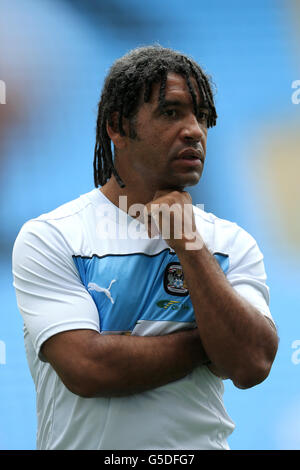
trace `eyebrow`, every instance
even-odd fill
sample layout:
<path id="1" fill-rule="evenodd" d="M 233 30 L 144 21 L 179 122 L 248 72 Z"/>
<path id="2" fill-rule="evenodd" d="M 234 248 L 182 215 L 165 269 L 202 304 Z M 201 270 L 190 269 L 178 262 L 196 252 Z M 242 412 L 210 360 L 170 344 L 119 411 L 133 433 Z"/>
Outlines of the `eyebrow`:
<path id="1" fill-rule="evenodd" d="M 179 107 L 183 107 L 188 106 L 188 104 L 180 100 L 165 100 L 161 103 L 159 103 L 155 111 L 158 111 L 166 108 L 172 106 Z M 205 110 L 209 111 L 209 107 L 207 102 L 204 103 L 198 106 L 198 110 Z"/>
<path id="2" fill-rule="evenodd" d="M 183 101 L 179 100 L 168 100 L 164 99 L 163 102 L 160 102 L 157 109 L 161 109 L 172 106 L 179 107 L 184 107 L 189 105 Z"/>
<path id="3" fill-rule="evenodd" d="M 164 100 L 162 104 L 160 104 L 161 107 L 176 106 L 185 106 L 185 103 L 183 101 L 177 100 Z"/>

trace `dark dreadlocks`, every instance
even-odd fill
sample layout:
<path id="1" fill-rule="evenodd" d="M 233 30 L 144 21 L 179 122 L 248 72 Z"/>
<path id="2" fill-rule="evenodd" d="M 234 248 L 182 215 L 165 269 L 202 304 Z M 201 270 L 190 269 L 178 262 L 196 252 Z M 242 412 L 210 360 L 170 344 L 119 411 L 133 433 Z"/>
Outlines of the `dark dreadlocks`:
<path id="1" fill-rule="evenodd" d="M 112 116 L 115 111 L 118 115 L 118 130 L 121 135 L 125 135 L 122 123 L 124 118 L 129 119 L 129 137 L 133 139 L 137 137 L 133 125 L 133 119 L 137 112 L 142 92 L 144 102 L 148 102 L 151 96 L 152 84 L 160 82 L 159 102 L 162 106 L 165 98 L 165 89 L 168 72 L 172 72 L 180 74 L 185 77 L 192 98 L 195 114 L 198 115 L 197 109 L 196 96 L 190 80 L 191 76 L 195 78 L 204 104 L 208 109 L 207 127 L 215 127 L 217 116 L 209 78 L 197 63 L 190 58 L 178 52 L 159 46 L 149 46 L 135 49 L 116 61 L 112 66 L 106 78 L 98 107 L 98 113 L 96 131 L 96 140 L 94 156 L 94 182 L 96 187 L 104 185 L 113 174 L 121 187 L 125 186 L 117 172 L 114 166 L 110 139 L 107 133 L 106 126 L 107 122 L 112 126 Z"/>

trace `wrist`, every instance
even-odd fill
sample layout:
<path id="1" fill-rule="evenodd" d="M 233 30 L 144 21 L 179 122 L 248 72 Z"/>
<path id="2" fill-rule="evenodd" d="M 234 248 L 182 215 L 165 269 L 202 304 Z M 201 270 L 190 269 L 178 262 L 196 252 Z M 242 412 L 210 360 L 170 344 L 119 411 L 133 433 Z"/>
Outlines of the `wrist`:
<path id="1" fill-rule="evenodd" d="M 194 329 L 189 331 L 190 335 L 188 339 L 187 350 L 188 350 L 191 357 L 191 359 L 193 363 L 193 367 L 195 367 L 203 365 L 207 365 L 211 363 L 210 359 L 207 355 L 200 338 L 198 328 L 194 328 Z"/>
<path id="2" fill-rule="evenodd" d="M 176 240 L 168 241 L 169 246 L 175 251 L 178 256 L 185 253 L 190 252 L 196 252 L 194 251 L 200 252 L 205 246 L 203 239 L 199 233 L 195 233 L 197 234 L 194 234 L 189 237 L 186 236 L 179 240 Z"/>

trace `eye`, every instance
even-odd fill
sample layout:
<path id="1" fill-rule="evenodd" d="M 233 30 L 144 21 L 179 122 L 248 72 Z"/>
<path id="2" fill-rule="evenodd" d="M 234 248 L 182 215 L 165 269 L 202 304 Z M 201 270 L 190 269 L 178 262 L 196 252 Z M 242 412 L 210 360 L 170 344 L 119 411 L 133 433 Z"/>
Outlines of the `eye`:
<path id="1" fill-rule="evenodd" d="M 168 109 L 164 111 L 163 114 L 164 115 L 170 118 L 174 118 L 177 117 L 177 110 L 173 109 Z"/>

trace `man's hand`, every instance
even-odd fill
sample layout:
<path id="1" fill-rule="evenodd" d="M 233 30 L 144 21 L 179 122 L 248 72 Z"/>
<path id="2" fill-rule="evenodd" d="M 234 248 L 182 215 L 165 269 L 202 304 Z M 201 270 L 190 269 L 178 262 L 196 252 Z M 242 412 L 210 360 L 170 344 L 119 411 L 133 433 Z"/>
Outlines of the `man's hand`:
<path id="1" fill-rule="evenodd" d="M 197 232 L 193 210 L 192 201 L 190 195 L 184 191 L 175 191 L 161 190 L 156 193 L 153 200 L 148 203 L 145 207 L 144 214 L 144 220 L 147 225 L 148 233 L 150 237 L 156 234 L 157 229 L 171 248 L 177 253 L 186 250 L 200 250 L 204 244 L 201 235 Z"/>
<path id="2" fill-rule="evenodd" d="M 150 238 L 153 221 L 161 234 L 171 248 L 175 250 L 183 269 L 185 281 L 188 287 L 191 300 L 193 305 L 200 338 L 206 352 L 213 364 L 208 364 L 210 371 L 223 378 L 229 377 L 238 388 L 249 388 L 263 381 L 268 375 L 276 354 L 278 343 L 277 334 L 263 315 L 253 306 L 236 292 L 230 284 L 213 255 L 209 252 L 196 228 L 191 199 L 188 193 L 179 191 L 159 191 L 145 207 L 144 219 L 148 221 L 148 231 Z"/>

